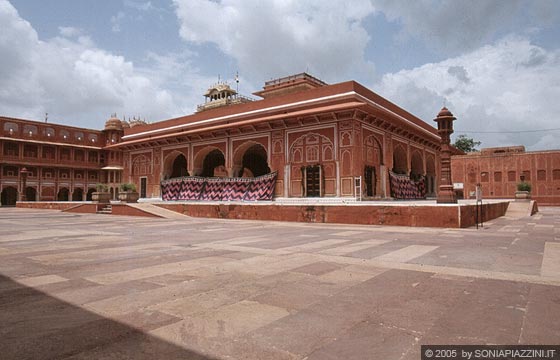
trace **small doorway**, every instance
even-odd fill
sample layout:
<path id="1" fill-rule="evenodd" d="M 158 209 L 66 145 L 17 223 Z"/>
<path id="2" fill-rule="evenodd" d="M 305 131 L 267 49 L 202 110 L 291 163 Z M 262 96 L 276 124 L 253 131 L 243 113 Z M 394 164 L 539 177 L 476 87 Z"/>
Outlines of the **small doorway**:
<path id="1" fill-rule="evenodd" d="M 68 188 L 60 188 L 58 193 L 57 196 L 57 201 L 68 201 L 69 199 L 69 192 Z"/>
<path id="2" fill-rule="evenodd" d="M 375 167 L 371 166 L 366 166 L 365 169 L 364 176 L 366 192 L 366 196 L 371 197 L 375 196 L 376 194 L 376 171 Z"/>
<path id="3" fill-rule="evenodd" d="M 4 206 L 15 206 L 18 196 L 18 192 L 16 188 L 11 186 L 3 189 L 1 193 L 1 205 Z"/>
<path id="4" fill-rule="evenodd" d="M 140 198 L 146 198 L 147 196 L 147 178 L 145 177 L 141 177 L 140 180 Z"/>
<path id="5" fill-rule="evenodd" d="M 32 187 L 27 187 L 25 190 L 26 197 L 26 201 L 36 201 L 36 197 L 37 193 L 36 189 Z"/>
<path id="6" fill-rule="evenodd" d="M 82 201 L 83 199 L 83 189 L 79 188 L 76 188 L 72 194 L 72 201 Z"/>
<path id="7" fill-rule="evenodd" d="M 321 166 L 319 165 L 310 166 L 304 167 L 304 171 L 305 197 L 321 197 Z"/>
<path id="8" fill-rule="evenodd" d="M 90 188 L 87 193 L 86 197 L 86 201 L 92 201 L 92 196 L 93 192 L 96 192 L 96 189 Z"/>

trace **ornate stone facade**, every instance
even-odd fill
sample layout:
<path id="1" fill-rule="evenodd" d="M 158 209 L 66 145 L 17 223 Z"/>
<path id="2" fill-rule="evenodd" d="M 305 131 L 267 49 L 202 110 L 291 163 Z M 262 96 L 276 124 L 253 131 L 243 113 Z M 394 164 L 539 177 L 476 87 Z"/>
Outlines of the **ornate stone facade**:
<path id="1" fill-rule="evenodd" d="M 108 149 L 123 151 L 124 161 L 124 178 L 139 185 L 144 197 L 160 197 L 160 180 L 183 175 L 244 177 L 262 175 L 264 171 L 278 171 L 278 178 L 275 195 L 281 197 L 358 197 L 357 191 L 362 191 L 361 198 L 381 199 L 390 197 L 388 174 L 389 170 L 402 174 L 426 177 L 429 195 L 435 195 L 439 158 L 440 140 L 435 128 L 357 83 L 352 81 L 329 85 L 306 74 L 292 76 L 267 82 L 262 90 L 254 94 L 264 99 L 210 107 L 191 115 L 124 130 L 124 135 L 119 143 L 108 145 Z M 237 96 L 229 89 L 229 97 Z M 361 189 L 357 185 L 361 178 Z"/>
<path id="2" fill-rule="evenodd" d="M 0 146 L 1 150 L 0 177 L 1 205 L 12 205 L 23 196 L 29 201 L 52 201 L 85 200 L 90 199 L 97 183 L 105 180 L 102 176 L 101 168 L 105 161 L 105 153 L 102 149 L 106 138 L 104 132 L 95 130 L 4 117 L 0 117 Z M 24 187 L 21 170 L 25 168 L 28 171 Z"/>
<path id="3" fill-rule="evenodd" d="M 451 161 L 453 178 L 456 188 L 461 188 L 458 192 L 460 198 L 472 198 L 477 183 L 481 184 L 483 198 L 514 198 L 517 184 L 521 181 L 521 176 L 532 185 L 531 198 L 541 205 L 560 205 L 560 150 L 526 152 L 523 146 L 506 147 L 482 149 L 481 151 L 459 156 L 453 156 Z"/>

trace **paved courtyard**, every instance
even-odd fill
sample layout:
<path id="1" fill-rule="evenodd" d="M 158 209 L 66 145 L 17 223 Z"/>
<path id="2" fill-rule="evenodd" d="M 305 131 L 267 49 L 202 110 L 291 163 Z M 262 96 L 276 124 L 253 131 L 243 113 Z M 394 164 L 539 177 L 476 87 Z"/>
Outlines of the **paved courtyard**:
<path id="1" fill-rule="evenodd" d="M 560 208 L 542 208 L 538 215 L 518 220 L 499 218 L 479 229 L 446 229 L 334 225 L 200 219 L 164 219 L 64 213 L 55 211 L 0 208 L 0 358 L 8 359 L 420 359 L 420 344 L 558 344 L 560 340 Z"/>

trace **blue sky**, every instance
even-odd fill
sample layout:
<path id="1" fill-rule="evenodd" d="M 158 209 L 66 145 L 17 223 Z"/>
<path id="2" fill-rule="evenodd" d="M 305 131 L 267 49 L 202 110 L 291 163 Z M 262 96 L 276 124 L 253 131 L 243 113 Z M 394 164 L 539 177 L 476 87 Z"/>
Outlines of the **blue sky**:
<path id="1" fill-rule="evenodd" d="M 50 121 L 100 129 L 110 114 L 117 113 L 121 117 L 139 116 L 151 122 L 192 113 L 206 89 L 220 78 L 231 81 L 239 71 L 241 93 L 248 94 L 261 89 L 265 80 L 305 71 L 329 83 L 356 80 L 430 123 L 444 103 L 457 116 L 456 131 L 482 141 L 482 147 L 522 144 L 532 150 L 560 148 L 560 121 L 560 2 L 552 0 L 466 1 L 419 0 L 415 1 L 369 0 L 338 1 L 254 0 L 113 0 L 0 0 L 0 75 L 4 84 L 0 92 L 0 115 L 41 120 L 48 111 Z"/>

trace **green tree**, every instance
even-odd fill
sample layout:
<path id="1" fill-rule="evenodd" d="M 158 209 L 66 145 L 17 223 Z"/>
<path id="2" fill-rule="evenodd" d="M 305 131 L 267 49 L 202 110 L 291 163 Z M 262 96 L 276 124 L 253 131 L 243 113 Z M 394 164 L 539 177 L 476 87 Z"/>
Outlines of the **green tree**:
<path id="1" fill-rule="evenodd" d="M 465 135 L 459 135 L 453 145 L 457 148 L 461 150 L 466 153 L 471 152 L 477 151 L 476 147 L 480 145 L 481 143 L 480 141 L 476 141 L 472 138 L 470 138 Z"/>

